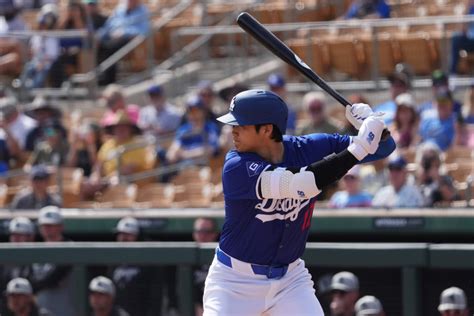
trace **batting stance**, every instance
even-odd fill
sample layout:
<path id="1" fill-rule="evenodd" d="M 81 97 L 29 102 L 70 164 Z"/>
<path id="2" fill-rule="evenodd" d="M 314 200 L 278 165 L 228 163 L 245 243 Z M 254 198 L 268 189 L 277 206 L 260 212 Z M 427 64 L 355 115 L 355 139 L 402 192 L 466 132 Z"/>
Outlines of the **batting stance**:
<path id="1" fill-rule="evenodd" d="M 288 107 L 281 98 L 272 92 L 260 90 L 249 90 L 237 94 L 232 100 L 229 113 L 218 118 L 223 123 L 233 125 L 233 141 L 236 149 L 229 152 L 226 157 L 222 176 L 225 199 L 225 220 L 218 248 L 205 283 L 204 298 L 204 315 L 299 315 L 324 315 L 316 296 L 311 278 L 301 257 L 304 251 L 312 216 L 315 198 L 325 186 L 339 179 L 355 164 L 385 158 L 396 148 L 393 138 L 380 142 L 382 132 L 385 126 L 381 117 L 373 113 L 367 104 L 358 104 L 347 106 L 346 115 L 349 120 L 359 131 L 357 136 L 350 137 L 345 135 L 313 134 L 298 137 L 285 135 Z"/>

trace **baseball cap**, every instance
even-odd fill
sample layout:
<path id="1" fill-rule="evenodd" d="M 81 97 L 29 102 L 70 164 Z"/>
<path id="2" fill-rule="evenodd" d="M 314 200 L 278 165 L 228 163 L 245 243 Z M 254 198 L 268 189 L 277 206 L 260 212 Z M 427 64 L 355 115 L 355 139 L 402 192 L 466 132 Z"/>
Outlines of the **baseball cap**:
<path id="1" fill-rule="evenodd" d="M 389 169 L 400 169 L 404 168 L 407 164 L 407 161 L 401 156 L 394 156 L 389 159 L 388 166 Z"/>
<path id="2" fill-rule="evenodd" d="M 448 310 L 461 310 L 465 309 L 467 305 L 466 301 L 466 297 L 464 291 L 457 287 L 451 287 L 446 289 L 441 293 L 440 298 L 440 303 L 438 307 L 438 311 L 442 312 Z"/>
<path id="3" fill-rule="evenodd" d="M 151 85 L 147 90 L 148 94 L 151 95 L 159 95 L 163 94 L 163 90 L 161 86 L 159 85 Z"/>
<path id="4" fill-rule="evenodd" d="M 17 109 L 18 100 L 13 97 L 3 97 L 5 98 L 0 98 L 0 113 L 2 113 L 5 117 L 9 116 L 14 113 Z"/>
<path id="5" fill-rule="evenodd" d="M 343 271 L 336 274 L 332 277 L 331 282 L 331 287 L 330 285 L 331 290 L 338 290 L 346 292 L 355 291 L 359 290 L 359 282 L 357 277 L 352 273 L 347 271 Z"/>
<path id="6" fill-rule="evenodd" d="M 40 209 L 39 213 L 38 222 L 39 225 L 56 224 L 62 224 L 63 220 L 63 218 L 60 210 L 59 207 L 50 205 L 51 206 L 46 206 Z"/>
<path id="7" fill-rule="evenodd" d="M 10 294 L 20 294 L 31 295 L 33 292 L 32 287 L 30 283 L 27 279 L 23 278 L 14 278 L 8 282 L 6 290 L 7 295 Z"/>
<path id="8" fill-rule="evenodd" d="M 112 296 L 115 296 L 115 287 L 112 281 L 109 279 L 103 276 L 98 276 L 91 280 L 90 284 L 89 285 L 89 290 L 93 292 L 103 293 L 104 294 L 108 294 Z"/>
<path id="9" fill-rule="evenodd" d="M 400 105 L 406 106 L 411 108 L 415 108 L 416 104 L 414 99 L 412 95 L 409 93 L 402 93 L 395 98 L 395 102 L 397 106 L 402 106 Z"/>
<path id="10" fill-rule="evenodd" d="M 45 165 L 39 164 L 41 165 L 37 165 L 33 166 L 32 167 L 30 171 L 30 178 L 33 180 L 38 180 L 45 179 L 49 178 L 50 175 L 48 170 Z"/>
<path id="11" fill-rule="evenodd" d="M 446 73 L 441 70 L 438 69 L 433 71 L 431 77 L 433 86 L 448 85 L 448 77 Z"/>
<path id="12" fill-rule="evenodd" d="M 267 79 L 267 84 L 272 88 L 280 88 L 285 86 L 286 84 L 284 77 L 281 74 L 275 73 L 272 74 L 271 73 Z"/>
<path id="13" fill-rule="evenodd" d="M 356 165 L 350 169 L 349 170 L 346 174 L 345 176 L 350 175 L 348 176 L 358 177 L 356 178 L 360 177 L 360 171 L 361 173 L 360 166 L 358 165 Z"/>
<path id="14" fill-rule="evenodd" d="M 28 218 L 24 217 L 15 217 L 10 221 L 9 226 L 9 233 L 12 234 L 22 234 L 29 235 L 34 234 L 34 226 L 32 222 Z"/>
<path id="15" fill-rule="evenodd" d="M 288 116 L 288 108 L 285 102 L 276 94 L 270 91 L 261 90 L 255 89 L 257 90 L 249 90 L 238 93 L 232 100 L 229 107 L 229 113 L 226 114 L 217 118 L 217 120 L 225 124 L 237 126 L 242 125 L 275 124 L 283 135 L 285 133 Z"/>
<path id="16" fill-rule="evenodd" d="M 356 302 L 355 307 L 356 316 L 362 316 L 377 315 L 382 312 L 383 308 L 381 303 L 376 297 L 367 295 L 361 298 Z"/>
<path id="17" fill-rule="evenodd" d="M 188 109 L 193 108 L 204 108 L 205 106 L 204 102 L 202 100 L 199 96 L 195 95 L 192 96 L 186 100 L 186 105 Z"/>
<path id="18" fill-rule="evenodd" d="M 126 233 L 136 235 L 140 234 L 139 233 L 139 224 L 137 220 L 135 218 L 131 217 L 124 217 L 117 223 L 116 232 L 122 233 Z"/>

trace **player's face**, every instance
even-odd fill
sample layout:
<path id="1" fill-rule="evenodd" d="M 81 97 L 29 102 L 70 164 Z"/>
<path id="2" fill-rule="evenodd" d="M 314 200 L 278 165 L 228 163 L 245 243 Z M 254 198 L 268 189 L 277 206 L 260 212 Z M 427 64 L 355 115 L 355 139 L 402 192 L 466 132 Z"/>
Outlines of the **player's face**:
<path id="1" fill-rule="evenodd" d="M 213 242 L 217 239 L 217 234 L 215 230 L 213 222 L 208 220 L 202 219 L 197 219 L 194 225 L 193 237 L 196 242 Z"/>
<path id="2" fill-rule="evenodd" d="M 12 233 L 11 235 L 10 233 L 9 240 L 11 242 L 32 242 L 34 238 L 33 239 L 33 235 L 28 234 L 24 234 Z"/>
<path id="3" fill-rule="evenodd" d="M 441 316 L 467 316 L 468 314 L 467 310 L 449 310 L 441 312 Z"/>
<path id="4" fill-rule="evenodd" d="M 257 150 L 261 145 L 265 138 L 262 129 L 257 133 L 256 129 L 254 125 L 248 125 L 244 126 L 233 126 L 232 133 L 233 142 L 235 147 L 238 152 L 253 152 Z"/>
<path id="5" fill-rule="evenodd" d="M 117 241 L 120 242 L 133 242 L 137 241 L 138 237 L 138 236 L 134 234 L 126 233 L 125 233 L 122 232 L 117 234 Z"/>
<path id="6" fill-rule="evenodd" d="M 42 225 L 41 225 L 39 230 L 41 235 L 45 241 L 62 241 L 63 239 L 62 232 L 63 234 L 63 225 L 59 224 L 44 224 Z"/>
<path id="7" fill-rule="evenodd" d="M 330 306 L 331 311 L 331 315 L 344 316 L 353 315 L 354 309 L 354 304 L 358 297 L 358 293 L 356 292 L 332 291 L 332 298 Z"/>
<path id="8" fill-rule="evenodd" d="M 7 297 L 7 304 L 9 309 L 16 314 L 20 314 L 26 312 L 28 308 L 31 303 L 32 299 L 31 295 L 21 294 L 9 294 Z"/>
<path id="9" fill-rule="evenodd" d="M 113 298 L 111 295 L 97 292 L 92 292 L 89 296 L 89 301 L 91 306 L 94 311 L 100 311 L 107 310 L 112 306 L 113 302 Z"/>

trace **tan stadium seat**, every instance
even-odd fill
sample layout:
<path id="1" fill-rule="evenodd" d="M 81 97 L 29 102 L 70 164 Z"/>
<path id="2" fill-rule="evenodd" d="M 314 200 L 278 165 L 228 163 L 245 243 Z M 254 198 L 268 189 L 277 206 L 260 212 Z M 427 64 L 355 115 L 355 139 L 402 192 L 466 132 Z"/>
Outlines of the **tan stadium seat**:
<path id="1" fill-rule="evenodd" d="M 392 73 L 395 66 L 400 60 L 401 56 L 400 55 L 399 47 L 397 43 L 394 39 L 392 35 L 388 33 L 377 33 L 377 46 L 374 48 L 372 36 L 364 36 L 359 38 L 360 43 L 362 44 L 365 56 L 365 60 L 366 70 L 370 73 L 372 65 L 374 61 L 374 56 L 378 56 L 378 75 L 386 76 Z"/>
<path id="2" fill-rule="evenodd" d="M 136 199 L 136 203 L 134 203 L 134 208 L 167 208 L 171 207 L 174 199 L 175 192 L 175 188 L 173 184 L 157 183 L 150 184 L 138 189 L 138 191 Z"/>
<path id="3" fill-rule="evenodd" d="M 435 69 L 439 68 L 439 53 L 436 47 L 435 41 L 431 38 L 429 34 L 425 32 L 418 32 L 420 33 L 401 35 L 397 34 L 395 38 L 399 44 L 402 61 L 410 65 L 416 75 L 428 75 Z"/>
<path id="4" fill-rule="evenodd" d="M 357 43 L 356 39 L 352 36 L 344 36 L 327 42 L 329 58 L 332 71 L 333 70 L 346 74 L 351 77 L 356 78 L 362 77 L 365 60 L 363 49 L 356 45 Z"/>
<path id="5" fill-rule="evenodd" d="M 193 183 L 198 184 L 205 184 L 210 183 L 211 179 L 211 167 L 191 167 L 180 171 L 179 174 L 172 178 L 171 182 L 176 185 L 191 184 Z"/>
<path id="6" fill-rule="evenodd" d="M 202 207 L 209 207 L 211 204 L 213 196 L 213 185 L 209 183 L 207 184 L 191 183 L 176 186 L 176 190 L 173 203 L 174 207 L 187 207 L 191 208 Z"/>
<path id="7" fill-rule="evenodd" d="M 102 208 L 112 207 L 115 208 L 131 208 L 136 200 L 137 192 L 137 185 L 133 184 L 119 184 L 117 185 L 111 186 L 105 190 L 103 194 L 98 197 L 99 207 Z"/>

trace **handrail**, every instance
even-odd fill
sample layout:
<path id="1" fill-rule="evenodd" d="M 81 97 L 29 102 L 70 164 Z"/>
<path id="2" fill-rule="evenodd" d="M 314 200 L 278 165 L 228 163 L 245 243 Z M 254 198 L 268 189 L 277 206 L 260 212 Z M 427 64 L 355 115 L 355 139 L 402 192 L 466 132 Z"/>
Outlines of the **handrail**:
<path id="1" fill-rule="evenodd" d="M 115 64 L 122 59 L 134 49 L 140 45 L 150 37 L 148 36 L 136 36 L 129 42 L 124 46 L 103 61 L 92 70 L 85 74 L 73 75 L 70 79 L 71 82 L 83 82 L 95 80 L 97 76 L 104 72 Z M 174 7 L 163 15 L 160 20 L 152 25 L 152 33 L 158 31 L 167 24 L 171 20 L 185 10 L 192 4 L 192 0 L 182 0 Z"/>
<path id="2" fill-rule="evenodd" d="M 455 23 L 459 24 L 461 23 L 474 22 L 474 15 L 461 15 L 457 16 L 438 16 L 412 17 L 381 19 L 351 20 L 340 20 L 320 22 L 299 22 L 271 24 L 266 24 L 266 28 L 273 32 L 295 31 L 301 29 L 324 29 L 354 27 L 368 28 L 369 27 L 422 25 Z M 241 28 L 235 25 L 227 26 L 211 26 L 189 27 L 183 27 L 176 31 L 177 35 L 182 36 L 210 34 L 212 35 L 219 34 L 234 34 L 244 32 Z"/>

